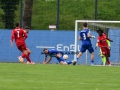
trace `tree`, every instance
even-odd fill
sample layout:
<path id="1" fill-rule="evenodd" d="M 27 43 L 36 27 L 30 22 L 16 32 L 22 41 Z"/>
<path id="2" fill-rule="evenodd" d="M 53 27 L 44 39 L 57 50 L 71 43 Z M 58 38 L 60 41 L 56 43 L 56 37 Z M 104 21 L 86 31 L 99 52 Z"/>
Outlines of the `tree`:
<path id="1" fill-rule="evenodd" d="M 31 27 L 32 13 L 33 4 L 33 0 L 26 0 L 24 6 L 23 19 L 23 26 L 22 24 L 23 27 L 27 26 Z"/>
<path id="2" fill-rule="evenodd" d="M 2 20 L 5 24 L 5 28 L 9 29 L 14 28 L 14 18 L 16 17 L 15 10 L 17 10 L 19 2 L 19 0 L 0 0 L 0 4 L 2 9 L 3 9 L 4 14 L 2 16 Z"/>

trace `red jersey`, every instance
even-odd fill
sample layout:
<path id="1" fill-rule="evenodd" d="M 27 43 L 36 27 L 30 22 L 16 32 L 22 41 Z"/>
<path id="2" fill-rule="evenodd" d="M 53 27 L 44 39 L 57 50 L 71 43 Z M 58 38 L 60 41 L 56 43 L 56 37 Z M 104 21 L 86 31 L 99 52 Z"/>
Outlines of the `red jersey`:
<path id="1" fill-rule="evenodd" d="M 13 43 L 14 38 L 17 46 L 18 46 L 25 43 L 24 41 L 26 37 L 27 39 L 27 36 L 23 29 L 21 28 L 16 28 L 12 30 L 11 40 Z"/>
<path id="2" fill-rule="evenodd" d="M 97 43 L 98 41 L 98 46 L 101 47 L 108 47 L 108 43 L 107 42 L 108 38 L 103 32 L 102 36 L 98 36 Z"/>

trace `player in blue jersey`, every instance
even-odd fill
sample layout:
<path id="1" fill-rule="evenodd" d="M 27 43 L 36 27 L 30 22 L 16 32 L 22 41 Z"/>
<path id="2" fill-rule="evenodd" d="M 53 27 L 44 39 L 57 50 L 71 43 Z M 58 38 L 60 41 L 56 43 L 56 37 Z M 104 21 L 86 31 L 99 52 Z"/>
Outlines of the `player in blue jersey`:
<path id="1" fill-rule="evenodd" d="M 91 36 L 90 33 L 90 29 L 89 31 L 88 26 L 86 22 L 84 22 L 83 25 L 83 30 L 80 31 L 79 36 L 79 40 L 83 41 L 82 42 L 82 43 L 79 54 L 77 55 L 76 62 L 78 60 L 83 53 L 87 50 L 88 50 L 91 55 L 91 65 L 94 65 L 94 50 L 92 46 L 92 44 L 90 38 L 95 38 L 95 36 Z M 75 62 L 72 64 L 74 65 L 77 63 Z"/>
<path id="2" fill-rule="evenodd" d="M 57 59 L 61 65 L 67 65 L 77 62 L 75 60 L 69 61 L 64 60 L 63 57 L 64 53 L 60 51 L 56 50 L 52 50 L 54 49 L 50 50 L 46 49 L 48 48 L 44 48 L 43 51 L 45 55 L 45 57 L 43 63 L 44 64 L 45 64 L 49 63 L 52 59 L 52 57 L 58 58 Z M 47 60 L 47 56 L 51 57 Z"/>

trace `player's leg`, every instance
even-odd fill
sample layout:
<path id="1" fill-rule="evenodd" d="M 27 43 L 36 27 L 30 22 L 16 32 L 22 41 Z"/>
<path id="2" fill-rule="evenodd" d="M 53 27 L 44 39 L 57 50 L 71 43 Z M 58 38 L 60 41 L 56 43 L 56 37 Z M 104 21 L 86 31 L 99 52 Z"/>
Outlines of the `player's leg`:
<path id="1" fill-rule="evenodd" d="M 23 53 L 22 46 L 17 46 L 18 50 L 20 50 L 22 53 L 22 55 L 18 57 L 18 58 L 21 63 L 24 63 L 24 58 L 27 56 L 25 55 L 27 54 Z"/>
<path id="2" fill-rule="evenodd" d="M 106 55 L 106 61 L 109 66 L 111 65 L 108 55 L 106 53 L 105 57 Z"/>
<path id="3" fill-rule="evenodd" d="M 87 49 L 86 46 L 82 45 L 80 49 L 80 51 L 77 56 L 76 60 L 78 60 L 86 50 Z"/>
<path id="4" fill-rule="evenodd" d="M 94 65 L 94 52 L 89 53 L 91 54 L 91 65 Z"/>
<path id="5" fill-rule="evenodd" d="M 23 52 L 21 56 L 23 57 L 21 58 L 26 58 L 27 62 L 27 64 L 33 64 L 35 63 L 31 62 L 31 60 L 29 56 L 29 51 L 26 46 L 26 44 L 23 44 L 20 48 L 21 51 Z"/>
<path id="6" fill-rule="evenodd" d="M 79 52 L 77 56 L 77 60 L 82 56 L 83 52 Z"/>
<path id="7" fill-rule="evenodd" d="M 68 65 L 74 63 L 72 61 L 68 61 L 64 60 L 63 56 L 61 54 L 57 54 L 57 59 L 61 65 Z"/>
<path id="8" fill-rule="evenodd" d="M 26 53 L 27 64 L 35 64 L 35 63 L 31 61 L 30 56 L 30 52 L 27 50 L 22 51 L 25 53 Z"/>
<path id="9" fill-rule="evenodd" d="M 110 49 L 108 48 L 106 48 L 106 56 L 107 56 L 106 60 L 109 66 L 111 66 L 111 63 L 109 59 L 110 55 Z"/>
<path id="10" fill-rule="evenodd" d="M 101 47 L 100 50 L 99 56 L 101 56 L 102 62 L 105 67 L 106 62 L 106 58 L 105 55 L 102 54 Z"/>
<path id="11" fill-rule="evenodd" d="M 76 65 L 77 62 L 80 57 L 82 56 L 83 52 L 79 52 L 77 56 L 76 60 L 73 60 L 73 65 Z"/>
<path id="12" fill-rule="evenodd" d="M 106 57 L 103 55 L 101 56 L 104 67 L 106 63 Z"/>
<path id="13" fill-rule="evenodd" d="M 88 50 L 91 56 L 91 65 L 94 65 L 94 50 L 92 46 L 90 45 L 88 45 Z"/>
<path id="14" fill-rule="evenodd" d="M 31 53 L 31 52 L 29 48 L 27 48 L 28 54 L 29 57 Z"/>
<path id="15" fill-rule="evenodd" d="M 63 65 L 67 65 L 67 62 L 61 61 L 60 60 L 60 64 Z"/>
<path id="16" fill-rule="evenodd" d="M 27 61 L 27 64 L 33 64 L 35 63 L 30 60 L 30 56 L 31 52 L 29 48 L 26 49 L 27 53 L 26 59 L 30 61 Z"/>
<path id="17" fill-rule="evenodd" d="M 19 61 L 23 63 L 24 63 L 24 58 L 28 59 L 26 60 L 29 62 L 31 62 L 31 60 L 26 58 L 28 57 L 27 53 L 28 55 L 27 50 L 23 50 L 22 52 L 23 52 L 21 56 L 18 57 Z"/>
<path id="18" fill-rule="evenodd" d="M 108 65 L 112 65 L 110 64 L 109 55 L 107 55 L 111 53 L 110 52 L 108 48 L 102 47 L 101 48 L 102 54 L 106 57 L 106 61 Z"/>
<path id="19" fill-rule="evenodd" d="M 61 66 L 62 65 L 67 65 L 71 64 L 75 62 L 74 60 L 70 60 L 64 61 L 66 60 L 62 61 L 64 60 L 57 60 L 60 61 Z M 60 59 L 61 59 L 61 58 L 60 57 Z"/>

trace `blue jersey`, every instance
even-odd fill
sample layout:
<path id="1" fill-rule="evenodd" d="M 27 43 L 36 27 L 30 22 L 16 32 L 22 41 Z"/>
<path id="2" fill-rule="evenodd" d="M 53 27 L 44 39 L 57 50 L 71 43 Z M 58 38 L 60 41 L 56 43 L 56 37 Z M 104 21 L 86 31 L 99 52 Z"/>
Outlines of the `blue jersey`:
<path id="1" fill-rule="evenodd" d="M 83 29 L 82 32 L 81 30 L 79 35 L 82 39 L 82 43 L 80 51 L 81 52 L 83 53 L 84 52 L 87 50 L 91 53 L 95 51 L 94 50 L 92 46 L 91 41 L 87 34 L 90 33 L 90 30 L 86 28 L 87 29 Z"/>
<path id="2" fill-rule="evenodd" d="M 91 42 L 90 38 L 86 35 L 91 32 L 90 31 L 87 27 L 86 29 L 81 30 L 79 35 L 82 39 L 82 45 L 87 44 L 91 44 Z"/>
<path id="3" fill-rule="evenodd" d="M 48 50 L 48 54 L 45 54 L 46 58 L 48 56 L 52 57 L 56 57 L 58 56 L 56 55 L 60 53 L 63 57 L 63 52 L 56 50 Z"/>

